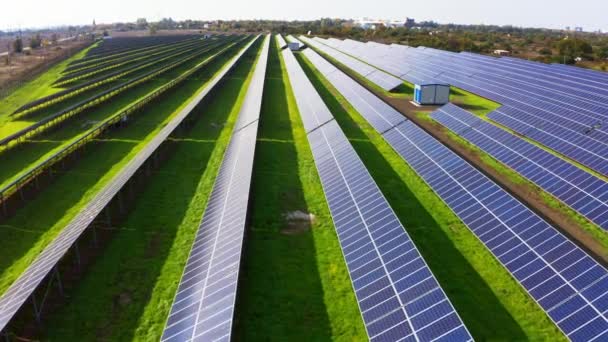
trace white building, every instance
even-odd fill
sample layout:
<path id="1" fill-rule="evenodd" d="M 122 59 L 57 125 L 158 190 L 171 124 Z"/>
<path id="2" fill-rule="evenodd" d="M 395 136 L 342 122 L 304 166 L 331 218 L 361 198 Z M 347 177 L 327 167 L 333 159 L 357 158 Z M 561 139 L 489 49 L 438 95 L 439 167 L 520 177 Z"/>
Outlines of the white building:
<path id="1" fill-rule="evenodd" d="M 509 56 L 511 54 L 510 51 L 506 50 L 494 50 L 493 54 L 501 56 Z"/>
<path id="2" fill-rule="evenodd" d="M 376 19 L 365 18 L 355 21 L 355 25 L 356 25 L 364 29 L 376 29 L 382 26 L 389 28 L 405 27 L 409 23 L 413 23 L 413 19 L 408 18 L 405 20 L 392 20 Z"/>

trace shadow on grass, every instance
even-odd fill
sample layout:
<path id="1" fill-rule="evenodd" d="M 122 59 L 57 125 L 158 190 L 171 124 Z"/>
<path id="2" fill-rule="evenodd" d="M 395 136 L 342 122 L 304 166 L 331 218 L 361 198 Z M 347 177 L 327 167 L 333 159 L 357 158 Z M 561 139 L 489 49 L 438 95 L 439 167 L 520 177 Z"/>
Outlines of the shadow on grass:
<path id="1" fill-rule="evenodd" d="M 476 111 L 482 111 L 487 110 L 489 109 L 485 106 L 480 105 L 463 103 L 458 101 L 455 101 L 455 105 L 456 104 L 463 109 L 464 109 L 471 112 Z"/>
<path id="2" fill-rule="evenodd" d="M 87 147 L 82 157 L 66 172 L 60 175 L 35 198 L 31 200 L 12 217 L 0 226 L 0 248 L 3 252 L 0 262 L 0 293 L 13 282 L 23 269 L 44 248 L 81 208 L 78 204 L 85 198 L 91 198 L 100 186 L 99 180 L 108 174 L 117 163 L 126 162 L 124 159 L 129 153 L 135 147 L 166 120 L 168 114 L 173 112 L 223 63 L 217 60 L 195 76 L 193 80 L 184 84 L 130 119 L 131 123 L 121 129 L 113 130 Z"/>
<path id="3" fill-rule="evenodd" d="M 169 159 L 154 175 L 136 202 L 134 207 L 94 265 L 90 268 L 81 282 L 75 285 L 70 302 L 49 321 L 46 339 L 55 341 L 90 340 L 102 340 L 117 341 L 136 339 L 139 325 L 151 295 L 158 283 L 179 229 L 197 229 L 204 208 L 200 207 L 200 215 L 188 216 L 190 206 L 200 205 L 194 202 L 201 178 L 208 167 L 218 139 L 236 101 L 245 78 L 242 74 L 249 71 L 252 63 L 239 63 L 229 79 L 195 110 L 201 114 L 189 131 L 176 136 L 172 139 L 175 149 Z M 209 67 L 199 81 L 192 82 L 192 86 L 200 87 L 203 80 L 214 74 L 222 64 Z M 157 328 L 161 329 L 168 312 L 160 316 Z M 185 96 L 191 94 L 186 86 L 176 91 Z M 169 281 L 177 283 L 181 274 L 181 270 Z M 83 322 L 81 328 L 74 328 L 74 322 Z"/>
<path id="4" fill-rule="evenodd" d="M 332 333 L 324 301 L 322 285 L 316 261 L 315 245 L 311 229 L 305 224 L 294 230 L 284 217 L 286 213 L 297 210 L 308 212 L 298 171 L 298 160 L 289 113 L 287 98 L 288 80 L 282 78 L 281 67 L 277 48 L 273 37 L 270 50 L 256 154 L 252 192 L 250 226 L 248 232 L 236 314 L 235 340 L 246 341 L 260 340 L 303 341 L 316 341 L 331 340 Z"/>
<path id="5" fill-rule="evenodd" d="M 86 110 L 65 121 L 58 126 L 36 136 L 31 143 L 24 143 L 0 154 L 0 185 L 20 172 L 40 161 L 43 156 L 59 146 L 76 137 L 100 122 L 110 117 L 124 107 L 137 100 L 168 81 L 175 78 L 188 69 L 221 49 L 219 46 L 176 69 L 161 76 L 130 89 L 120 94 L 96 108 Z M 204 67 L 201 71 L 191 77 L 200 77 L 210 67 Z M 225 62 L 221 55 L 218 59 Z M 48 142 L 43 144 L 37 142 Z"/>
<path id="6" fill-rule="evenodd" d="M 325 85 L 321 82 L 302 56 L 297 56 L 300 63 L 354 147 L 408 232 L 470 331 L 477 340 L 526 340 L 525 333 L 482 278 L 456 248 L 453 243 L 432 216 L 408 187 L 403 182 L 390 164 Z"/>
<path id="7" fill-rule="evenodd" d="M 405 83 L 401 83 L 399 86 L 390 91 L 391 94 L 401 94 L 411 96 L 413 95 L 414 89 L 413 87 Z"/>

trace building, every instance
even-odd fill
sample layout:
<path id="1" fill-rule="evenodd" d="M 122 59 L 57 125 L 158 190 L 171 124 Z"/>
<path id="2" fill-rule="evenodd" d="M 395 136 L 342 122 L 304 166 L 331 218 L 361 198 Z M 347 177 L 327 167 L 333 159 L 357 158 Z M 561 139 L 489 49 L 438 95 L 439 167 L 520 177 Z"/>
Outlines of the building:
<path id="1" fill-rule="evenodd" d="M 493 54 L 501 56 L 510 56 L 511 52 L 507 50 L 502 50 L 496 49 L 498 50 L 494 50 Z"/>
<path id="2" fill-rule="evenodd" d="M 305 46 L 304 44 L 298 41 L 290 41 L 288 44 L 289 49 L 293 51 L 297 51 L 304 48 Z"/>
<path id="3" fill-rule="evenodd" d="M 409 29 L 413 28 L 415 25 L 415 20 L 412 18 L 406 18 L 405 27 L 407 27 Z"/>
<path id="4" fill-rule="evenodd" d="M 428 82 L 416 84 L 414 90 L 414 102 L 420 105 L 443 105 L 449 103 L 450 95 L 450 88 L 449 84 L 444 83 Z"/>
<path id="5" fill-rule="evenodd" d="M 407 27 L 410 28 L 414 26 L 415 20 L 411 18 L 406 18 L 406 20 L 389 20 L 377 19 L 363 18 L 363 19 L 355 21 L 355 25 L 364 29 L 376 29 L 383 26 L 389 28 Z"/>

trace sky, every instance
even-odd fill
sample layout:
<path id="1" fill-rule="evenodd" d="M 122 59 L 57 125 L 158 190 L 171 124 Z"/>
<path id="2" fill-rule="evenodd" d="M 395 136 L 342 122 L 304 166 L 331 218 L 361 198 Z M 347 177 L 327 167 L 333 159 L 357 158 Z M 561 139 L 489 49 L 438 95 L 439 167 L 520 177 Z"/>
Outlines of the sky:
<path id="1" fill-rule="evenodd" d="M 111 0 L 96 1 L 76 0 L 25 0 L 23 1 L 6 1 L 0 12 L 0 30 L 16 29 L 30 27 L 41 28 L 64 25 L 89 24 L 95 19 L 97 23 L 106 23 L 132 21 L 142 16 L 152 22 L 168 16 L 176 20 L 189 19 L 284 19 L 291 20 L 298 19 L 307 20 L 325 17 L 358 19 L 364 17 L 383 19 L 402 19 L 412 17 L 418 21 L 431 20 L 441 23 L 511 25 L 519 26 L 562 29 L 568 27 L 582 26 L 585 31 L 601 30 L 608 33 L 608 0 L 585 0 L 578 2 L 567 0 L 416 0 L 302 0 L 296 1 L 274 0 L 225 0 L 215 1 L 193 0 Z"/>

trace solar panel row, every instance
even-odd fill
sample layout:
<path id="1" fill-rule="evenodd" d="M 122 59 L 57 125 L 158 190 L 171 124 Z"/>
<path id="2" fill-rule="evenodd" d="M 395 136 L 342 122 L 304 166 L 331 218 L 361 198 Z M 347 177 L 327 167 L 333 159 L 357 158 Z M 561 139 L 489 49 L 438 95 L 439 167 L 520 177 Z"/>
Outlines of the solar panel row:
<path id="1" fill-rule="evenodd" d="M 279 48 L 282 49 L 288 46 L 285 40 L 282 36 L 281 34 L 277 34 L 276 37 Z"/>
<path id="2" fill-rule="evenodd" d="M 399 340 L 416 341 L 467 341 L 472 339 L 466 328 L 378 187 L 333 117 L 328 121 L 327 116 L 331 114 L 317 93 L 305 93 L 308 88 L 300 83 L 310 83 L 309 79 L 299 79 L 306 76 L 290 50 L 284 50 L 283 55 L 296 98 L 307 100 L 297 102 L 301 116 L 308 132 L 308 139 L 325 194 L 369 338 L 373 341 L 395 341 Z"/>
<path id="3" fill-rule="evenodd" d="M 230 340 L 237 289 L 238 277 L 246 222 L 258 124 L 262 100 L 269 46 L 271 37 L 267 36 L 263 42 L 262 51 L 258 61 L 229 144 L 226 151 L 203 217 L 182 276 L 161 340 L 166 341 L 207 341 Z"/>
<path id="4" fill-rule="evenodd" d="M 466 140 L 513 169 L 581 214 L 604 229 L 608 229 L 608 183 L 532 144 L 512 134 L 489 123 L 452 104 L 448 104 L 431 115 L 434 119 Z"/>
<path id="5" fill-rule="evenodd" d="M 410 121 L 405 120 L 388 130 L 382 131 L 398 113 L 393 108 L 379 100 L 362 103 L 364 89 L 357 88 L 358 84 L 340 71 L 335 70 L 326 77 L 370 124 L 377 130 L 394 149 L 438 195 L 485 245 L 570 339 L 583 341 L 608 338 L 608 271 L 560 233 L 469 164 Z M 310 59 L 315 63 L 320 63 L 318 59 Z M 319 65 L 318 70 L 324 69 L 324 65 Z M 341 73 L 344 77 L 336 77 Z M 309 55 L 315 52 L 305 52 Z"/>
<path id="6" fill-rule="evenodd" d="M 316 41 L 300 35 L 300 39 L 310 46 L 315 48 L 328 55 L 339 62 L 345 65 L 373 83 L 385 90 L 390 91 L 400 86 L 403 82 L 402 80 L 387 73 L 379 70 L 373 67 L 335 49 L 331 49 Z"/>
<path id="7" fill-rule="evenodd" d="M 326 40 L 314 39 L 334 48 L 347 53 L 413 83 L 434 80 L 448 83 L 506 105 L 507 110 L 516 111 L 514 120 L 502 113 L 493 113 L 489 116 L 514 129 L 511 125 L 518 126 L 520 119 L 526 121 L 530 120 L 528 129 L 536 132 L 530 137 L 541 143 L 546 144 L 553 149 L 603 174 L 608 174 L 608 132 L 605 123 L 608 118 L 608 91 L 605 77 L 600 77 L 601 73 L 585 72 L 585 76 L 570 69 L 566 72 L 555 67 L 509 58 L 495 58 L 466 53 L 455 53 L 425 48 L 413 48 L 397 45 L 366 44 L 350 40 L 341 41 L 333 39 Z M 557 142 L 551 141 L 559 137 Z"/>
<path id="8" fill-rule="evenodd" d="M 608 337 L 608 322 L 606 314 L 608 307 L 608 279 L 606 269 L 552 227 L 462 159 L 409 121 L 385 134 L 385 138 L 487 247 L 512 275 L 527 291 L 564 333 L 573 341 L 588 341 L 594 338 L 602 339 Z"/>
<path id="9" fill-rule="evenodd" d="M 132 176 L 169 136 L 226 74 L 253 42 L 251 42 L 232 59 L 228 62 L 218 74 L 169 122 L 159 132 L 80 212 L 38 256 L 0 298 L 0 331 L 4 330 L 6 326 L 44 280 L 87 228 L 118 193 Z"/>

